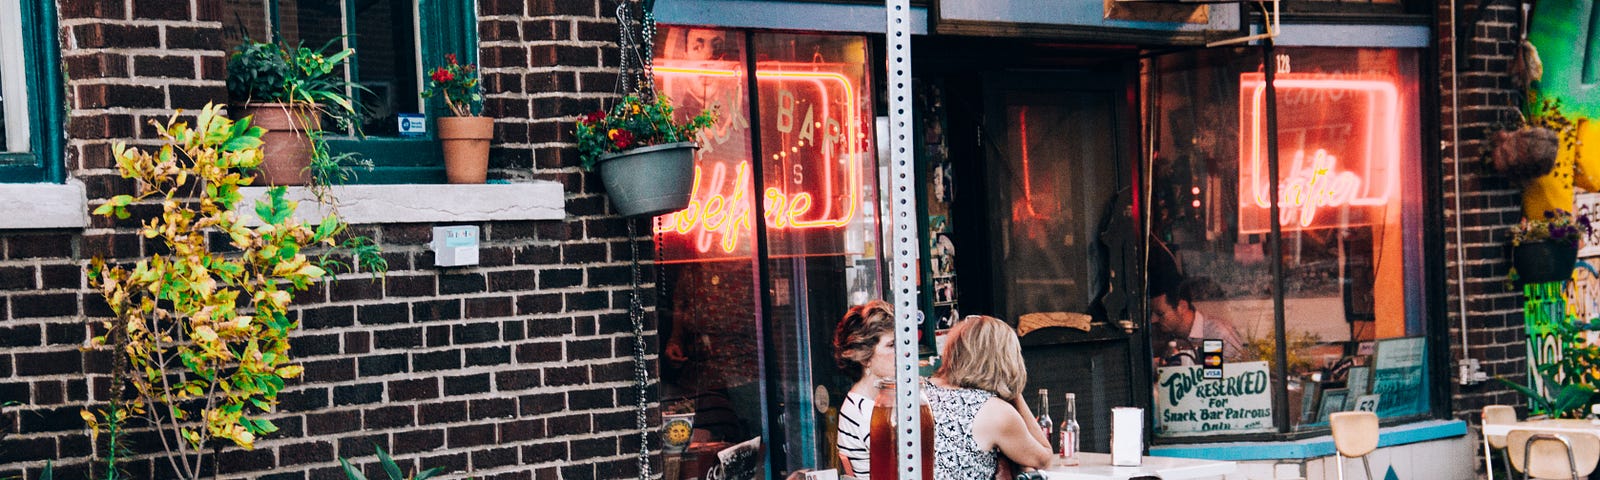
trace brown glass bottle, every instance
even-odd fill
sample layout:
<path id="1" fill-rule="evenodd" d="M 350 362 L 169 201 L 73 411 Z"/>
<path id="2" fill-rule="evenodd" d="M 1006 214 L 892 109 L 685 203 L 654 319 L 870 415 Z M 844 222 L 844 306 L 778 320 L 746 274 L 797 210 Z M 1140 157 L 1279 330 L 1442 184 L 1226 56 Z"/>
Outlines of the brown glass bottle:
<path id="1" fill-rule="evenodd" d="M 895 384 L 891 379 L 880 382 L 870 423 L 869 466 L 871 478 L 875 480 L 892 480 L 902 478 L 898 473 L 898 466 L 896 448 L 898 433 L 894 409 L 896 394 Z M 925 398 L 919 396 L 919 409 L 921 413 L 921 468 L 923 480 L 932 480 L 934 460 L 934 423 L 930 409 Z"/>

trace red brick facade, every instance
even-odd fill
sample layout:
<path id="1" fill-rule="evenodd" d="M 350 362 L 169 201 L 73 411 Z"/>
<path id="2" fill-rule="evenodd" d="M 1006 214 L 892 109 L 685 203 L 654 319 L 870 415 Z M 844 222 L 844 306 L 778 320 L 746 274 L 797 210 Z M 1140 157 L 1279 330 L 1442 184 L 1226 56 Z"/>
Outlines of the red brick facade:
<path id="1" fill-rule="evenodd" d="M 610 0 L 539 2 L 483 0 L 479 2 L 480 53 L 488 99 L 485 114 L 497 119 L 490 178 L 555 180 L 565 185 L 566 220 L 482 222 L 482 264 L 456 268 L 433 268 L 430 224 L 383 224 L 356 227 L 382 244 L 391 268 L 384 282 L 354 274 L 296 297 L 302 330 L 295 334 L 293 352 L 308 374 L 285 390 L 276 423 L 282 428 L 249 451 L 225 448 L 220 460 L 223 478 L 339 479 L 337 457 L 353 458 L 376 476 L 373 444 L 385 447 L 407 468 L 443 466 L 455 479 L 616 478 L 636 476 L 638 443 L 634 412 L 633 339 L 627 309 L 630 272 L 626 224 L 611 211 L 596 182 L 579 170 L 569 142 L 571 118 L 596 108 L 615 89 L 615 30 Z M 89 290 L 81 270 L 94 255 L 130 260 L 159 250 L 134 234 L 135 222 L 94 218 L 86 230 L 0 232 L 0 399 L 18 399 L 26 405 L 0 425 L 12 435 L 0 441 L 0 475 L 34 478 L 47 459 L 55 462 L 57 478 L 88 478 L 92 447 L 78 410 L 105 400 L 109 353 L 83 350 L 93 322 L 110 314 L 96 292 Z M 67 101 L 67 176 L 85 183 L 91 208 L 112 195 L 131 192 L 133 185 L 116 174 L 109 155 L 111 143 L 152 144 L 148 120 L 164 120 L 176 110 L 227 100 L 219 0 L 59 0 L 60 43 Z M 139 454 L 122 465 L 134 478 L 172 478 L 155 436 L 136 431 L 129 443 Z"/>

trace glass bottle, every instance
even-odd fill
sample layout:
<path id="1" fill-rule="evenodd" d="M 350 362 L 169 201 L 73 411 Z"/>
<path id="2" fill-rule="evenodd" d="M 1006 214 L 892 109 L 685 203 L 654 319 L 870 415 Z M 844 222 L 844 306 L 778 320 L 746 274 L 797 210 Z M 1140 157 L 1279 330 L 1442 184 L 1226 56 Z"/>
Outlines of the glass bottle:
<path id="1" fill-rule="evenodd" d="M 896 387 L 893 379 L 885 379 L 879 383 L 879 389 L 876 396 L 870 423 L 869 468 L 872 478 L 895 479 L 902 476 L 890 474 L 898 470 L 896 447 L 898 432 L 895 411 Z M 923 480 L 932 480 L 934 459 L 934 427 L 931 412 L 926 398 L 919 395 L 919 404 L 921 415 L 921 456 Z"/>
<path id="2" fill-rule="evenodd" d="M 1075 403 L 1075 393 L 1065 393 L 1066 410 L 1059 430 L 1060 442 L 1058 448 L 1061 464 L 1071 466 L 1078 465 L 1080 461 L 1077 455 L 1079 447 L 1080 426 L 1076 420 Z"/>
<path id="3" fill-rule="evenodd" d="M 1056 425 L 1053 420 L 1049 415 L 1050 407 L 1048 400 L 1048 390 L 1041 388 L 1039 391 L 1040 398 L 1038 414 L 1035 421 L 1044 433 L 1048 443 L 1054 437 Z"/>

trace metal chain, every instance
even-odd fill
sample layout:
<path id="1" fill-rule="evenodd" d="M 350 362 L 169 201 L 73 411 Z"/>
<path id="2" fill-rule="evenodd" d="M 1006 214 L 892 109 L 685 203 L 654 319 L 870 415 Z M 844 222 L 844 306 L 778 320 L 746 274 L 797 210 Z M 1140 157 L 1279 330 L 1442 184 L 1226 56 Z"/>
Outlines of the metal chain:
<path id="1" fill-rule="evenodd" d="M 648 386 L 648 377 L 645 357 L 646 347 L 643 324 L 644 313 L 640 298 L 641 267 L 640 266 L 634 219 L 626 219 L 631 255 L 632 279 L 630 297 L 629 312 L 632 323 L 634 339 L 634 365 L 637 396 L 636 423 L 640 435 L 639 465 L 640 479 L 644 480 L 650 478 L 648 414 L 646 390 Z"/>
<path id="2" fill-rule="evenodd" d="M 636 37 L 629 7 L 632 2 L 624 0 L 618 3 L 616 14 L 619 32 L 620 73 L 616 90 L 621 90 L 623 85 L 627 85 L 628 93 L 638 94 L 644 102 L 654 102 L 655 98 L 652 58 L 653 54 L 653 41 L 656 29 L 653 13 L 648 8 L 644 11 L 639 25 L 642 36 Z"/>

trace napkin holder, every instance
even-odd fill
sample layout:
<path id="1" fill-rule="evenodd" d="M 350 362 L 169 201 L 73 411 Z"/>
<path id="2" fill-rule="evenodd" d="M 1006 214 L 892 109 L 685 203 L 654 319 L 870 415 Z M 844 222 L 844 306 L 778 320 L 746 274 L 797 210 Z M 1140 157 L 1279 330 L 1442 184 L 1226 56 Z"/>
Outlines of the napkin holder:
<path id="1" fill-rule="evenodd" d="M 1126 407 L 1117 407 L 1112 409 L 1111 456 L 1111 465 L 1116 466 L 1137 466 L 1141 464 L 1143 448 L 1144 412 L 1142 408 Z"/>

